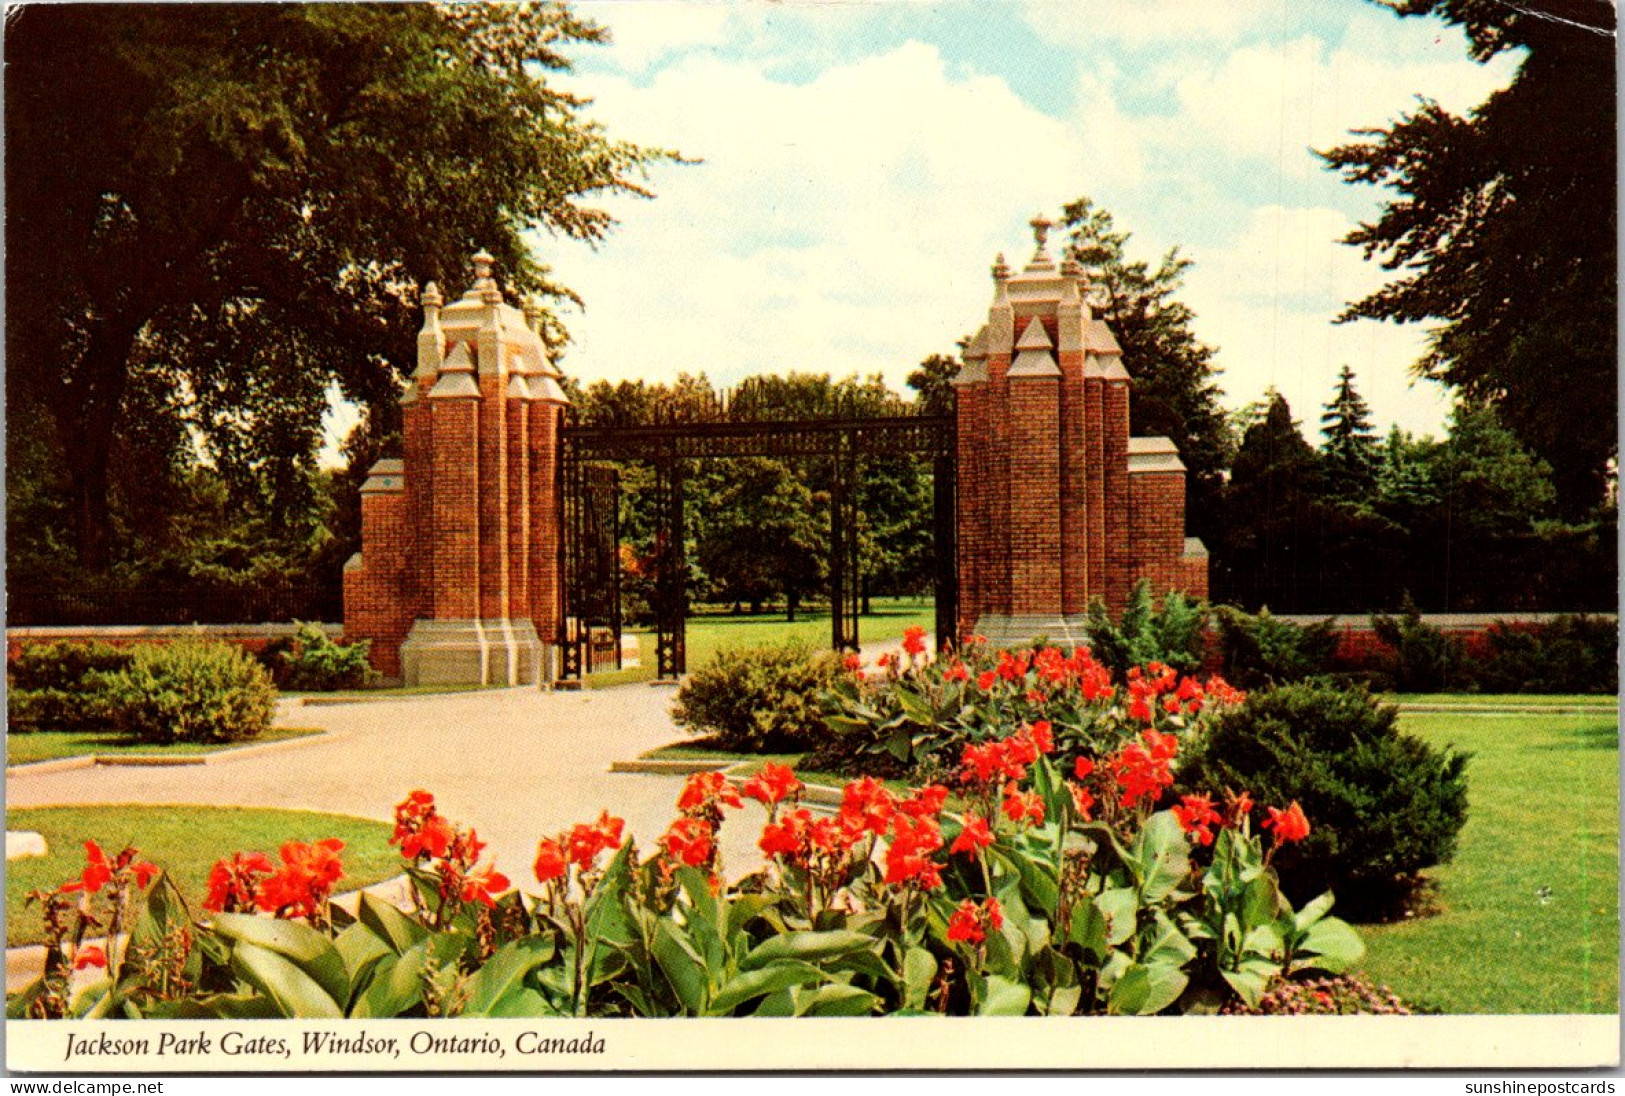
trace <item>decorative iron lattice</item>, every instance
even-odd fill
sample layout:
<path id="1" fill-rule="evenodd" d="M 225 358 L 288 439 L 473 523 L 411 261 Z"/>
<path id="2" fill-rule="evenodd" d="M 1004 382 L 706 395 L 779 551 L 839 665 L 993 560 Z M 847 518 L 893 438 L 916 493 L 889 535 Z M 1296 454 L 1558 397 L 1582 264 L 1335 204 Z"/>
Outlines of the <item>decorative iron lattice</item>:
<path id="1" fill-rule="evenodd" d="M 595 630 L 607 629 L 612 635 L 617 669 L 620 662 L 621 620 L 619 549 L 619 473 L 613 466 L 568 461 L 563 467 L 565 536 L 563 541 L 565 608 L 561 644 L 562 678 L 579 680 L 585 668 L 584 661 L 589 656 Z"/>
<path id="2" fill-rule="evenodd" d="M 687 605 L 684 507 L 687 460 L 744 457 L 827 458 L 833 462 L 830 541 L 832 644 L 838 650 L 858 649 L 858 622 L 861 606 L 858 497 L 865 459 L 922 455 L 933 460 L 936 624 L 939 646 L 951 643 L 956 628 L 957 574 L 955 551 L 955 417 L 906 414 L 839 417 L 845 402 L 833 401 L 825 417 L 757 421 L 737 396 L 673 409 L 657 423 L 569 425 L 561 432 L 561 469 L 566 509 L 564 679 L 578 679 L 584 670 L 578 645 L 568 633 L 572 622 L 607 616 L 604 598 L 613 597 L 617 644 L 620 629 L 618 556 L 590 538 L 603 535 L 605 520 L 593 517 L 605 503 L 591 498 L 590 477 L 608 462 L 643 462 L 653 467 L 656 499 L 654 608 L 659 678 L 672 680 L 686 672 L 685 626 Z M 608 561 L 613 577 L 588 559 Z"/>

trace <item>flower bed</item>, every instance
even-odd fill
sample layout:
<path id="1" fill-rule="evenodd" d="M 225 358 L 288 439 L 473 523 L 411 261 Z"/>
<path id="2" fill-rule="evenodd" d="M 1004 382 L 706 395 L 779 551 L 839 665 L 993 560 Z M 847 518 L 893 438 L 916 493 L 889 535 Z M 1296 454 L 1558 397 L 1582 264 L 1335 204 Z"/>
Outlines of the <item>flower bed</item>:
<path id="1" fill-rule="evenodd" d="M 963 746 L 947 779 L 897 794 L 869 777 L 847 784 L 838 811 L 821 815 L 800 804 L 801 783 L 785 766 L 769 765 L 741 785 L 713 772 L 690 777 L 677 803 L 678 818 L 645 855 L 610 813 L 540 841 L 530 887 L 520 890 L 482 858 L 479 837 L 441 815 L 428 792 L 415 791 L 398 806 L 393 837 L 415 887 L 407 912 L 364 894 L 353 918 L 329 901 L 343 873 L 340 842 L 286 843 L 277 856 L 240 852 L 217 863 L 203 910 L 188 910 L 176 889 L 132 848 L 110 857 L 92 845 L 83 875 L 39 895 L 52 943 L 43 978 L 7 1003 L 10 1017 L 763 1016 L 911 1014 L 1042 1015 L 1214 1012 L 1230 1004 L 1256 1008 L 1277 979 L 1344 971 L 1364 950 L 1325 895 L 1295 911 L 1279 892 L 1270 864 L 1278 848 L 1302 839 L 1312 824 L 1294 804 L 1255 809 L 1246 795 L 1189 795 L 1170 809 L 1159 809 L 1180 750 L 1177 734 L 1127 722 L 1111 749 L 1066 751 L 1054 725 L 1040 719 Z M 716 835 L 750 800 L 767 811 L 759 842 L 769 866 L 727 886 Z M 1159 673 L 1137 688 L 1140 698 L 1178 697 L 1180 684 Z M 103 975 L 80 988 L 75 968 Z"/>

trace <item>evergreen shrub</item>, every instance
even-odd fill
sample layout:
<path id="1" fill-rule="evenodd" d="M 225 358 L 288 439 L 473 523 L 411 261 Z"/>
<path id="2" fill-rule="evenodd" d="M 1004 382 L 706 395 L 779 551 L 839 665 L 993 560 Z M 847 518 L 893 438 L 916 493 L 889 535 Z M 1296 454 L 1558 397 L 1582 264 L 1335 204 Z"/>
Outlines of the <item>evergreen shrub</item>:
<path id="1" fill-rule="evenodd" d="M 1274 863 L 1286 895 L 1302 902 L 1329 889 L 1336 894 L 1339 909 L 1366 918 L 1391 913 L 1415 887 L 1420 870 L 1450 861 L 1467 814 L 1466 753 L 1437 749 L 1397 728 L 1397 708 L 1377 703 L 1366 690 L 1303 682 L 1249 694 L 1243 703 L 1220 714 L 1207 733 L 1196 741 L 1178 780 L 1184 789 L 1223 788 L 1249 792 L 1256 802 L 1298 802 L 1315 823 L 1306 840 L 1282 850 Z"/>
<path id="2" fill-rule="evenodd" d="M 1090 607 L 1087 625 L 1090 649 L 1095 659 L 1115 674 L 1122 675 L 1131 667 L 1160 663 L 1185 674 L 1194 673 L 1203 664 L 1206 648 L 1205 631 L 1209 612 L 1204 602 L 1190 600 L 1178 591 L 1168 593 L 1159 608 L 1152 596 L 1149 583 L 1143 579 L 1136 583 L 1120 618 L 1114 621 L 1102 601 L 1097 599 Z"/>
<path id="3" fill-rule="evenodd" d="M 370 640 L 363 640 L 348 644 L 334 642 L 318 624 L 300 623 L 292 640 L 280 642 L 262 654 L 261 662 L 267 664 L 278 688 L 303 691 L 330 691 L 365 687 L 379 678 L 369 662 Z"/>
<path id="4" fill-rule="evenodd" d="M 1614 622 L 1586 616 L 1561 616 L 1540 624 L 1513 624 L 1497 621 L 1484 634 L 1484 657 L 1473 664 L 1473 675 L 1480 690 L 1491 693 L 1618 693 L 1618 633 Z"/>
<path id="5" fill-rule="evenodd" d="M 1330 671 L 1339 640 L 1334 624 L 1329 620 L 1303 625 L 1273 617 L 1266 608 L 1253 616 L 1228 605 L 1217 609 L 1218 631 L 1225 678 L 1238 687 L 1251 689 L 1300 680 Z"/>
<path id="6" fill-rule="evenodd" d="M 723 649 L 685 679 L 677 694 L 672 712 L 676 722 L 691 734 L 713 737 L 722 748 L 744 752 L 783 752 L 814 747 L 829 734 L 820 706 L 820 694 L 834 683 L 841 670 L 841 659 L 831 652 L 815 653 L 797 641 L 775 646 Z"/>

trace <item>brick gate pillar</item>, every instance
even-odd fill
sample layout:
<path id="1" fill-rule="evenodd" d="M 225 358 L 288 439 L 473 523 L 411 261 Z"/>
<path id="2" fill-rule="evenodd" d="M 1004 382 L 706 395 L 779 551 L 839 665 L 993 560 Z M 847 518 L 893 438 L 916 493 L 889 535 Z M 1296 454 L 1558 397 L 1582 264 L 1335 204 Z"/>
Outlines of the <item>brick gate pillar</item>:
<path id="1" fill-rule="evenodd" d="M 474 256 L 476 280 L 462 298 L 446 307 L 432 282 L 423 292 L 425 323 L 418 342 L 418 367 L 403 397 L 403 460 L 379 462 L 363 498 L 363 550 L 346 565 L 345 636 L 372 640 L 374 667 L 409 684 L 539 684 L 551 679 L 551 641 L 557 633 L 556 591 L 536 581 L 556 568 L 559 517 L 555 483 L 558 409 L 566 403 L 532 317 L 506 303 L 492 272 L 492 258 L 484 253 Z"/>
<path id="2" fill-rule="evenodd" d="M 996 645 L 1017 645 L 1041 636 L 1060 644 L 1087 642 L 1087 612 L 1096 600 L 1120 610 L 1136 577 L 1147 577 L 1159 595 L 1174 587 L 1205 593 L 1206 559 L 1199 541 L 1183 538 L 1183 468 L 1166 438 L 1154 446 L 1130 446 L 1130 379 L 1114 336 L 1089 308 L 1084 270 L 1070 257 L 1057 264 L 1044 247 L 1050 223 L 1039 216 L 1032 223 L 1038 248 L 1024 269 L 1012 275 L 1001 255 L 994 265 L 994 297 L 986 323 L 966 347 L 955 383 L 957 394 L 959 627 L 962 637 L 980 633 Z"/>

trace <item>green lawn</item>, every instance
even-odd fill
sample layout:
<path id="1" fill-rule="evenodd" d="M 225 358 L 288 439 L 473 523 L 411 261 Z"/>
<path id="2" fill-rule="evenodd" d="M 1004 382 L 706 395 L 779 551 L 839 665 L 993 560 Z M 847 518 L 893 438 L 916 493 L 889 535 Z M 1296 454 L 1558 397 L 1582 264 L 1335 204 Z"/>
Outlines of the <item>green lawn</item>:
<path id="1" fill-rule="evenodd" d="M 324 732 L 315 728 L 274 728 L 253 739 L 227 743 L 178 743 L 162 745 L 133 741 L 120 735 L 102 731 L 72 732 L 41 732 L 6 735 L 6 761 L 8 766 L 77 756 L 100 755 L 194 756 L 247 746 L 315 735 Z"/>
<path id="2" fill-rule="evenodd" d="M 686 632 L 687 666 L 694 670 L 723 648 L 771 645 L 798 638 L 814 649 L 830 647 L 831 625 L 828 609 L 798 612 L 795 624 L 787 623 L 782 612 L 757 615 L 706 614 L 689 617 Z M 866 645 L 900 639 L 905 629 L 911 626 L 935 629 L 934 605 L 930 598 L 904 599 L 880 598 L 873 601 L 873 611 L 859 619 L 859 638 Z M 654 680 L 656 672 L 655 637 L 653 630 L 629 631 L 639 640 L 639 664 L 638 668 L 586 675 L 586 686 L 600 688 Z"/>
<path id="3" fill-rule="evenodd" d="M 281 844 L 289 840 L 311 841 L 334 836 L 344 841 L 342 889 L 349 890 L 391 878 L 402 871 L 399 856 L 386 844 L 392 827 L 384 823 L 315 812 L 185 806 L 114 806 L 106 807 L 44 808 L 7 811 L 7 828 L 39 832 L 47 839 L 48 856 L 13 860 L 6 865 L 7 946 L 43 942 L 38 904 L 25 906 L 26 893 L 35 889 L 52 889 L 84 871 L 84 840 L 95 840 L 111 856 L 129 845 L 137 846 L 143 858 L 170 872 L 195 910 L 204 897 L 206 877 L 215 861 L 239 851 L 263 851 L 275 861 Z"/>
<path id="4" fill-rule="evenodd" d="M 1437 883 L 1438 915 L 1389 925 L 1359 927 L 1369 947 L 1365 970 L 1408 1000 L 1455 1013 L 1611 1013 L 1618 1010 L 1619 763 L 1617 718 L 1611 715 L 1498 716 L 1442 713 L 1402 715 L 1402 727 L 1436 745 L 1451 744 L 1474 754 L 1468 766 L 1470 815 L 1453 862 L 1428 873 Z"/>
<path id="5" fill-rule="evenodd" d="M 1450 693 L 1446 694 L 1385 694 L 1382 699 L 1401 704 L 1438 704 L 1458 706 L 1570 707 L 1594 707 L 1608 709 L 1618 709 L 1618 698 L 1613 694 L 1488 694 Z"/>

